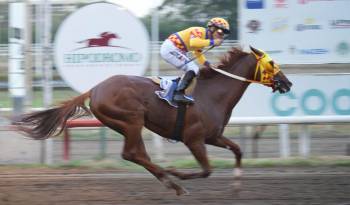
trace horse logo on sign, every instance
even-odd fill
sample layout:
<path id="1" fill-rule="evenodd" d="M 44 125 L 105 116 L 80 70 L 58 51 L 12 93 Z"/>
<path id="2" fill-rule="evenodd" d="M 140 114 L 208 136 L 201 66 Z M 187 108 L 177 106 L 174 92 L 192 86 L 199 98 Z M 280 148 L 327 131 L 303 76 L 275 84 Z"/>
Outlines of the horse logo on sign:
<path id="1" fill-rule="evenodd" d="M 99 36 L 98 38 L 91 38 L 87 39 L 77 42 L 78 43 L 86 43 L 86 46 L 78 48 L 77 50 L 85 48 L 96 47 L 116 47 L 121 48 L 128 49 L 130 48 L 120 46 L 112 45 L 110 44 L 112 39 L 121 39 L 120 36 L 114 33 L 108 32 L 102 32 Z"/>

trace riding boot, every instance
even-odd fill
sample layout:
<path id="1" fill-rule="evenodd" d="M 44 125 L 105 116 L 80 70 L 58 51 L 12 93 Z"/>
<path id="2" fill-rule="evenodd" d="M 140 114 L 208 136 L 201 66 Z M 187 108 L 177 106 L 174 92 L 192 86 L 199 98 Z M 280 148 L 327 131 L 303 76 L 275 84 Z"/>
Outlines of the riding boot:
<path id="1" fill-rule="evenodd" d="M 194 71 L 190 70 L 189 72 L 188 70 L 180 81 L 175 91 L 173 99 L 175 102 L 180 103 L 189 104 L 193 103 L 193 99 L 189 98 L 185 96 L 185 90 L 191 83 L 191 82 L 196 75 Z"/>

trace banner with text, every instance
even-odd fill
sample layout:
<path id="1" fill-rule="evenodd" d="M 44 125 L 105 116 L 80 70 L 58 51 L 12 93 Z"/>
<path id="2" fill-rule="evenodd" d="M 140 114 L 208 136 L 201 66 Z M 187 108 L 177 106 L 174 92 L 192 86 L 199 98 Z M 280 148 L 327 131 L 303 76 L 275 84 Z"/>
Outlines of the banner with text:
<path id="1" fill-rule="evenodd" d="M 240 0 L 239 11 L 240 15 L 239 32 L 239 38 L 243 47 L 246 48 L 251 45 L 266 51 L 280 64 L 311 64 L 334 63 L 350 63 L 350 11 L 350 0 Z"/>
<path id="2" fill-rule="evenodd" d="M 291 91 L 285 94 L 272 93 L 270 88 L 256 84 L 250 85 L 240 101 L 233 111 L 232 116 L 235 117 L 260 117 L 283 116 L 337 115 L 350 115 L 350 74 L 348 75 L 288 75 L 288 78 L 293 84 Z"/>

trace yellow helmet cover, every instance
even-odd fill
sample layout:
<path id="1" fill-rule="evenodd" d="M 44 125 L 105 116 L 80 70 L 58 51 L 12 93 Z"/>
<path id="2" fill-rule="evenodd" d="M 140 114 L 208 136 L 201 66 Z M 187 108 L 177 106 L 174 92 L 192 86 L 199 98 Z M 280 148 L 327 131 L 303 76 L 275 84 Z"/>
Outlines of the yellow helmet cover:
<path id="1" fill-rule="evenodd" d="M 212 26 L 222 29 L 226 34 L 230 33 L 230 27 L 228 22 L 224 19 L 219 17 L 214 17 L 216 18 L 213 18 L 209 21 L 207 25 L 208 27 Z"/>

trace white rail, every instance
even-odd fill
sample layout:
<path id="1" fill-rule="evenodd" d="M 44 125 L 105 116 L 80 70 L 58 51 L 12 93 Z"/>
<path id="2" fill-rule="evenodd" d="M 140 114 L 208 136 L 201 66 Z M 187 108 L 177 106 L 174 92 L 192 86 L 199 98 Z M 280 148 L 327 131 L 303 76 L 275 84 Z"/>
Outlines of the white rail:
<path id="1" fill-rule="evenodd" d="M 229 121 L 229 124 L 236 125 L 244 125 L 265 124 L 303 124 L 324 123 L 349 123 L 350 121 L 350 115 L 325 115 L 321 116 L 290 116 L 282 117 L 278 116 L 264 117 L 231 117 Z"/>
<path id="2" fill-rule="evenodd" d="M 280 117 L 276 116 L 266 117 L 231 117 L 228 124 L 232 126 L 238 125 L 275 124 L 279 124 L 279 139 L 280 143 L 279 148 L 281 157 L 290 157 L 290 150 L 289 129 L 288 124 L 303 124 L 300 128 L 299 135 L 299 154 L 304 157 L 308 157 L 310 154 L 310 143 L 311 139 L 309 131 L 307 124 L 337 123 L 350 123 L 350 115 L 324 115 L 322 116 L 294 116 Z"/>

